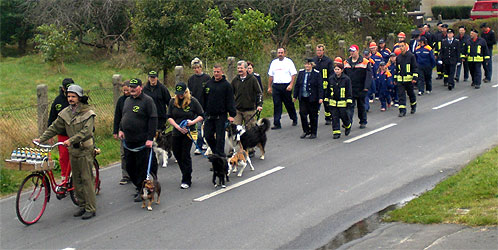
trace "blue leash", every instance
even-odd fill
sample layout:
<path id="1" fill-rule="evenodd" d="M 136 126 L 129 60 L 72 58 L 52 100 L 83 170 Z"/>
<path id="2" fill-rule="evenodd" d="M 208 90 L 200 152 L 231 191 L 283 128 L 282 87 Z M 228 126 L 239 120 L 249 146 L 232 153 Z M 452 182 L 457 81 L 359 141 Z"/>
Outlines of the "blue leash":
<path id="1" fill-rule="evenodd" d="M 182 128 L 183 128 L 187 129 L 188 133 L 188 134 L 190 137 L 190 138 L 194 144 L 196 148 L 197 149 L 201 152 L 203 151 L 202 148 L 200 148 L 196 141 L 197 140 L 194 140 L 191 134 L 189 126 L 187 126 L 188 122 L 187 120 L 182 120 L 184 121 L 180 122 L 179 126 Z M 201 154 L 203 157 L 208 158 L 206 155 L 202 154 Z"/>
<path id="2" fill-rule="evenodd" d="M 126 149 L 133 152 L 139 152 L 146 148 L 146 146 L 145 145 L 135 148 L 130 148 L 126 145 L 125 140 L 122 140 L 123 146 Z M 152 148 L 151 148 L 149 156 L 148 166 L 146 178 L 148 181 L 150 178 L 150 170 L 152 159 Z"/>

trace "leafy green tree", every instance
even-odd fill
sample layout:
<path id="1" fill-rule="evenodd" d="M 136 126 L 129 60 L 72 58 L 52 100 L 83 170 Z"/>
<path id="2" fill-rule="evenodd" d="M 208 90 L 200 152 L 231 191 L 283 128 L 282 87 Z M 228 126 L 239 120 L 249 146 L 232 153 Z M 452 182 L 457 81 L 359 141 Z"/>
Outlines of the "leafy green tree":
<path id="1" fill-rule="evenodd" d="M 206 14 L 209 7 L 212 7 L 212 2 L 204 0 L 191 0 L 187 1 L 179 0 L 142 0 L 136 2 L 135 12 L 132 18 L 132 25 L 136 48 L 140 52 L 146 55 L 151 67 L 163 70 L 164 78 L 166 80 L 167 71 L 176 65 L 183 65 L 188 64 L 192 58 L 192 50 L 189 46 L 189 41 L 192 39 L 190 35 L 194 24 L 199 23 Z"/>
<path id="2" fill-rule="evenodd" d="M 23 10 L 19 6 L 24 1 L 20 0 L 2 0 L 0 3 L 0 47 L 10 43 L 17 42 L 18 44 L 18 50 L 22 53 L 26 52 L 25 51 L 28 39 L 33 36 L 33 27 L 24 21 L 24 14 Z"/>
<path id="3" fill-rule="evenodd" d="M 75 40 L 71 36 L 71 32 L 66 30 L 61 26 L 56 26 L 54 23 L 49 25 L 42 25 L 37 28 L 37 32 L 40 32 L 35 37 L 36 49 L 40 50 L 44 61 L 48 62 L 52 64 L 62 66 L 58 70 L 63 69 L 64 65 L 63 65 L 65 58 L 74 54 L 77 53 Z"/>
<path id="4" fill-rule="evenodd" d="M 192 30 L 192 38 L 189 42 L 191 47 L 195 50 L 197 56 L 207 59 L 215 60 L 227 57 L 230 53 L 227 50 L 229 42 L 229 26 L 221 16 L 219 9 L 217 7 L 208 11 L 206 17 L 203 22 L 194 24 Z"/>

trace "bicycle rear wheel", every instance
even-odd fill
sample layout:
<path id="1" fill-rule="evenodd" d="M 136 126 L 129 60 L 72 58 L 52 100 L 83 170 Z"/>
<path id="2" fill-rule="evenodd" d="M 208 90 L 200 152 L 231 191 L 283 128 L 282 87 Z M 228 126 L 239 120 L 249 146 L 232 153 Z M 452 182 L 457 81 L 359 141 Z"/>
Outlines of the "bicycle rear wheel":
<path id="1" fill-rule="evenodd" d="M 101 187 L 100 188 L 101 183 L 99 171 L 100 169 L 98 161 L 95 158 L 94 161 L 94 165 L 92 169 L 92 177 L 94 178 L 95 184 L 95 191 L 96 195 L 98 195 L 100 191 Z M 70 194 L 71 199 L 76 206 L 80 205 L 79 204 L 78 200 L 75 193 L 74 189 L 69 192 Z M 73 185 L 72 177 L 71 178 L 68 186 L 70 189 Z"/>
<path id="2" fill-rule="evenodd" d="M 25 225 L 30 225 L 36 223 L 40 219 L 43 214 L 47 204 L 50 191 L 43 175 L 34 173 L 28 176 L 24 179 L 18 191 L 16 198 L 16 211 L 18 219 Z"/>

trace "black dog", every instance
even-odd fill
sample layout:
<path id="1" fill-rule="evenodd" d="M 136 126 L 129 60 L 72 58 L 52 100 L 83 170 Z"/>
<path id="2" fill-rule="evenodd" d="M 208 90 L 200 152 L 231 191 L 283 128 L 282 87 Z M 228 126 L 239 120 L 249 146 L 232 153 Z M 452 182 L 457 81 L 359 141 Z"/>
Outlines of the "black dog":
<path id="1" fill-rule="evenodd" d="M 212 163 L 213 171 L 213 176 L 212 181 L 215 187 L 220 186 L 224 189 L 226 187 L 225 182 L 225 178 L 227 182 L 229 182 L 228 171 L 229 171 L 229 167 L 226 158 L 218 155 L 216 154 L 211 154 L 208 158 L 211 163 Z M 216 183 L 216 179 L 218 176 L 218 184 Z"/>
<path id="2" fill-rule="evenodd" d="M 168 163 L 168 159 L 171 158 L 172 154 L 172 131 L 167 132 L 159 130 L 156 133 L 156 137 L 154 138 L 153 149 L 156 155 L 156 158 L 158 162 L 158 165 L 164 168 L 167 167 Z"/>
<path id="3" fill-rule="evenodd" d="M 265 154 L 265 147 L 267 140 L 266 132 L 270 129 L 270 121 L 266 118 L 262 118 L 257 122 L 256 126 L 254 126 L 244 132 L 237 128 L 237 125 L 231 124 L 229 130 L 228 128 L 229 133 L 228 133 L 230 137 L 235 137 L 240 136 L 240 141 L 242 146 L 245 151 L 256 146 L 260 148 L 261 154 L 260 160 L 264 160 Z"/>

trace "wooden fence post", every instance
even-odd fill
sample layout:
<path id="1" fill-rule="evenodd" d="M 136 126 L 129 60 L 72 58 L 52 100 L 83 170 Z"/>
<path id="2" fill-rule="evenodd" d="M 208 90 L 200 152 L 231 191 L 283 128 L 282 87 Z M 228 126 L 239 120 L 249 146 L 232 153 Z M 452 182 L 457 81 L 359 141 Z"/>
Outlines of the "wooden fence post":
<path id="1" fill-rule="evenodd" d="M 312 46 L 311 44 L 306 44 L 305 47 L 306 53 L 305 57 L 307 58 L 311 58 L 313 57 Z"/>
<path id="2" fill-rule="evenodd" d="M 387 41 L 386 45 L 387 45 L 389 49 L 393 48 L 395 41 L 395 37 L 394 33 L 390 33 L 389 32 Z M 394 52 L 393 50 L 392 52 Z"/>
<path id="3" fill-rule="evenodd" d="M 122 76 L 119 74 L 115 74 L 112 76 L 113 94 L 113 103 L 115 107 L 117 102 L 121 94 L 121 86 Z"/>
<path id="4" fill-rule="evenodd" d="M 40 85 L 37 85 L 37 110 L 38 132 L 38 136 L 41 136 L 43 132 L 47 129 L 48 115 L 48 86 L 44 84 Z"/>
<path id="5" fill-rule="evenodd" d="M 226 80 L 229 82 L 231 82 L 235 76 L 236 69 L 237 65 L 236 67 L 235 57 L 228 57 L 227 60 Z"/>
<path id="6" fill-rule="evenodd" d="M 345 40 L 340 40 L 338 41 L 339 51 L 338 56 L 342 57 L 343 59 L 347 58 L 346 53 L 346 47 Z"/>
<path id="7" fill-rule="evenodd" d="M 270 54 L 271 52 L 271 60 L 272 62 L 274 58 L 275 59 L 277 55 L 277 51 L 275 50 L 271 50 Z"/>
<path id="8" fill-rule="evenodd" d="M 372 37 L 373 36 L 366 36 L 366 49 L 369 50 L 369 46 L 372 40 L 373 40 Z M 361 51 L 360 55 L 364 56 L 362 55 L 363 51 Z"/>
<path id="9" fill-rule="evenodd" d="M 176 66 L 175 69 L 175 85 L 180 82 L 182 81 L 183 77 L 184 70 L 183 66 Z"/>

